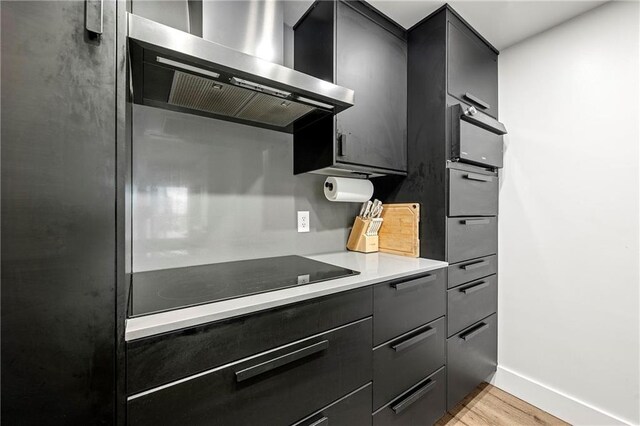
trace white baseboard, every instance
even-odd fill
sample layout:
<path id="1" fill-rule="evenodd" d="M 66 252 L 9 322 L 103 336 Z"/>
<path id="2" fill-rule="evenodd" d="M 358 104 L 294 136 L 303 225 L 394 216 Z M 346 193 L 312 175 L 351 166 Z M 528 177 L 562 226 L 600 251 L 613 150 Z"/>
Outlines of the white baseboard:
<path id="1" fill-rule="evenodd" d="M 573 425 L 611 426 L 616 425 L 627 425 L 631 424 L 599 409 L 577 399 L 504 367 L 498 366 L 497 370 L 490 382 L 495 386 Z"/>

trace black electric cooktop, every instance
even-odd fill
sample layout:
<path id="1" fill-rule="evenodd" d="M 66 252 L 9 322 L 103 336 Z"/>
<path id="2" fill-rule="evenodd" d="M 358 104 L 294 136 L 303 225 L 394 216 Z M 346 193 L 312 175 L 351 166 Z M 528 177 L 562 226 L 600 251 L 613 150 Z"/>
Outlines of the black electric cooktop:
<path id="1" fill-rule="evenodd" d="M 277 257 L 212 264 L 135 273 L 131 275 L 130 317 L 134 317 L 239 297 L 359 274 L 359 272 L 298 256 L 283 256 Z"/>

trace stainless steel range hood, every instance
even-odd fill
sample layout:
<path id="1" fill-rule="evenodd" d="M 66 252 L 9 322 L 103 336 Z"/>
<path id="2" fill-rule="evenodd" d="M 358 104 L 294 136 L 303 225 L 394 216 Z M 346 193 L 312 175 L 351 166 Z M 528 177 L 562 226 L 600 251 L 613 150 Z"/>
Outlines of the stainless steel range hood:
<path id="1" fill-rule="evenodd" d="M 133 99 L 134 103 L 200 115 L 291 133 L 325 116 L 336 114 L 353 105 L 355 99 L 353 91 L 277 64 L 272 63 L 133 14 L 128 14 L 128 35 Z"/>

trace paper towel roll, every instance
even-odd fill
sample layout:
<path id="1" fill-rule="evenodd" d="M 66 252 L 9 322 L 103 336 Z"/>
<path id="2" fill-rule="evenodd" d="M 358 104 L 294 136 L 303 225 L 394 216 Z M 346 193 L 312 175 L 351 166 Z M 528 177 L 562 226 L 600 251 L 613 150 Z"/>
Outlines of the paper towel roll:
<path id="1" fill-rule="evenodd" d="M 324 192 L 327 199 L 334 202 L 364 202 L 371 199 L 374 190 L 373 185 L 369 180 L 337 177 L 328 177 L 325 181 L 324 188 Z"/>

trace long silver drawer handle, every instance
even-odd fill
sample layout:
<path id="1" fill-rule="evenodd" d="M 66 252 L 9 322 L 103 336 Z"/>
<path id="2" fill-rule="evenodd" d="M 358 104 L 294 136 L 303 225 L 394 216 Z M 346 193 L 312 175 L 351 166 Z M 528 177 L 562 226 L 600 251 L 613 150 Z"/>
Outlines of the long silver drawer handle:
<path id="1" fill-rule="evenodd" d="M 489 325 L 485 323 L 481 323 L 483 324 L 475 329 L 474 329 L 469 332 L 460 335 L 460 338 L 466 341 L 468 341 L 475 337 L 481 333 L 489 327 Z"/>
<path id="2" fill-rule="evenodd" d="M 488 224 L 490 223 L 490 219 L 465 219 L 467 220 L 462 220 L 462 223 L 465 225 L 479 225 Z"/>
<path id="3" fill-rule="evenodd" d="M 490 284 L 489 282 L 485 281 L 480 281 L 476 283 L 473 283 L 475 284 L 460 289 L 461 292 L 465 294 L 465 295 L 470 294 L 485 288 L 489 286 Z"/>
<path id="4" fill-rule="evenodd" d="M 322 341 L 301 349 L 292 352 L 241 370 L 235 373 L 237 382 L 241 382 L 256 376 L 293 362 L 304 358 L 325 350 L 329 347 L 329 340 L 324 340 Z"/>
<path id="5" fill-rule="evenodd" d="M 427 384 L 426 384 L 417 390 L 397 404 L 391 407 L 395 414 L 399 414 L 422 397 L 431 391 L 435 386 L 437 382 L 436 380 L 432 380 L 430 379 Z"/>
<path id="6" fill-rule="evenodd" d="M 486 182 L 492 182 L 493 178 L 494 177 L 484 175 L 469 173 L 463 176 L 465 179 L 477 181 Z"/>

